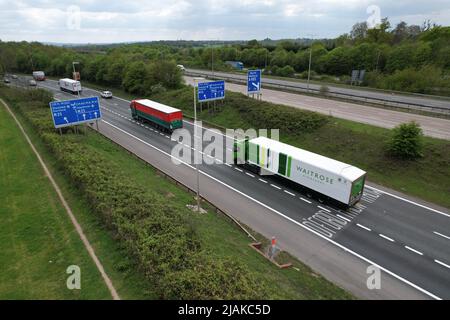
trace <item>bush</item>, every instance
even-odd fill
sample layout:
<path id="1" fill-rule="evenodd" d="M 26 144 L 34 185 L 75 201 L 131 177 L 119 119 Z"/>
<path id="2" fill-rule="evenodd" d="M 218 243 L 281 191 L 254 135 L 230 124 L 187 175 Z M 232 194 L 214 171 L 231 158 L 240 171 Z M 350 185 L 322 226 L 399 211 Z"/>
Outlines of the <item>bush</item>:
<path id="1" fill-rule="evenodd" d="M 325 96 L 329 94 L 330 91 L 328 86 L 324 85 L 321 86 L 319 91 L 321 95 Z"/>
<path id="2" fill-rule="evenodd" d="M 402 159 L 409 160 L 413 160 L 422 157 L 423 141 L 422 142 L 423 135 L 422 128 L 421 130 L 420 125 L 414 122 L 402 124 L 393 129 L 392 137 L 388 144 L 388 149 L 389 153 L 395 157 Z"/>

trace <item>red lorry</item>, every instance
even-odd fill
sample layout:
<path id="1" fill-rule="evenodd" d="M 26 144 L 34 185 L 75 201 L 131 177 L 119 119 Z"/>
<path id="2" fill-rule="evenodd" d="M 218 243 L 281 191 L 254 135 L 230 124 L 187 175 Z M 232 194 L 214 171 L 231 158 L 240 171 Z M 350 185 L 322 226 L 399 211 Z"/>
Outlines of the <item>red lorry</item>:
<path id="1" fill-rule="evenodd" d="M 168 106 L 146 99 L 141 100 L 133 100 L 130 105 L 131 112 L 133 119 L 143 121 L 143 120 L 147 121 L 151 123 L 158 128 L 162 130 L 172 132 L 175 130 L 183 127 L 183 115 L 181 110 Z"/>

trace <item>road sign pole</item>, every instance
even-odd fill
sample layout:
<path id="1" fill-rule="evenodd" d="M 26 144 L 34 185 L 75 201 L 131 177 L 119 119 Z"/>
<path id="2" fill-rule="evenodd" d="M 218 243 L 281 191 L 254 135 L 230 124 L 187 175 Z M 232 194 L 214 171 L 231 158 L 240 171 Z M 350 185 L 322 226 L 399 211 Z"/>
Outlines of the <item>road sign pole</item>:
<path id="1" fill-rule="evenodd" d="M 197 108 L 196 103 L 197 105 L 196 89 L 197 79 L 194 78 L 194 150 L 195 148 L 194 160 L 196 172 L 197 188 L 196 192 L 197 196 L 197 210 L 200 214 L 201 210 L 200 195 L 199 171 L 197 158 L 199 150 L 198 149 L 198 143 L 196 143 L 196 142 L 198 138 L 196 134 L 197 122 Z"/>

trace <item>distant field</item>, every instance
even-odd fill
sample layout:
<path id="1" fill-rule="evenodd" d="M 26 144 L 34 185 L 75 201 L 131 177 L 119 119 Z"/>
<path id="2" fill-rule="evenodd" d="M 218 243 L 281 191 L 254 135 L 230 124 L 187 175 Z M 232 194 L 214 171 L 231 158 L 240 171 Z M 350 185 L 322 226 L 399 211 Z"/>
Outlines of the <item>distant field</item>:
<path id="1" fill-rule="evenodd" d="M 111 296 L 98 271 L 84 247 L 48 179 L 45 175 L 38 161 L 13 120 L 2 105 L 0 106 L 0 260 L 0 299 L 110 299 Z M 66 286 L 66 268 L 71 265 L 78 265 L 81 269 L 81 290 L 68 290 Z"/>

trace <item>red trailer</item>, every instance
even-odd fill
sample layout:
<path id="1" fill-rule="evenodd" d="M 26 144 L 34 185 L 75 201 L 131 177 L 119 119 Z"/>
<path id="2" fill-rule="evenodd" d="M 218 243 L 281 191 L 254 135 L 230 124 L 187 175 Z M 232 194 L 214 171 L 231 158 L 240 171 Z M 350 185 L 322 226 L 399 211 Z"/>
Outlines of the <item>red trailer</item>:
<path id="1" fill-rule="evenodd" d="M 181 110 L 168 106 L 146 99 L 141 100 L 133 100 L 130 105 L 131 112 L 133 119 L 138 120 L 144 120 L 148 121 L 153 124 L 157 127 L 161 129 L 166 130 L 171 132 L 175 130 L 183 127 L 183 115 Z"/>

